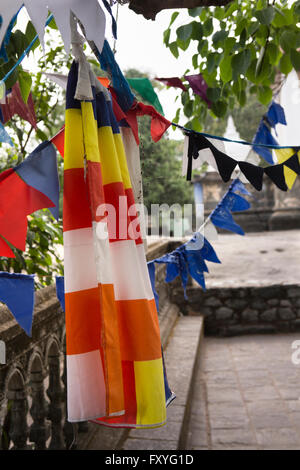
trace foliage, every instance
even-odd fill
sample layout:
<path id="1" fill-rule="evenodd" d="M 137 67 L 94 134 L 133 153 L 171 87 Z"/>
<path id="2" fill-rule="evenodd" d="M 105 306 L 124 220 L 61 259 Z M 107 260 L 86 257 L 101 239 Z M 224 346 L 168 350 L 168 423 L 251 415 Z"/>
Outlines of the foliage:
<path id="1" fill-rule="evenodd" d="M 181 93 L 181 102 L 184 114 L 188 119 L 186 126 L 201 131 L 208 113 L 213 117 L 223 118 L 237 103 L 241 107 L 245 106 L 250 92 L 263 105 L 268 105 L 272 99 L 275 83 L 280 75 L 285 76 L 293 69 L 300 69 L 300 12 L 300 0 L 291 4 L 285 0 L 274 0 L 272 4 L 265 0 L 234 0 L 224 7 L 201 7 L 189 10 L 190 22 L 182 24 L 180 12 L 173 12 L 169 26 L 164 33 L 164 43 L 176 58 L 185 51 L 189 52 L 189 47 L 193 42 L 198 50 L 191 58 L 191 67 L 195 72 L 188 70 L 184 73 L 201 73 L 208 85 L 207 95 L 212 104 L 210 111 L 206 102 L 189 90 Z M 179 111 L 174 121 L 179 119 Z M 171 39 L 175 33 L 175 40 Z"/>
<path id="2" fill-rule="evenodd" d="M 267 107 L 258 102 L 257 101 L 255 96 L 250 94 L 244 107 L 240 107 L 238 103 L 236 103 L 233 109 L 228 109 L 224 118 L 214 118 L 208 113 L 204 124 L 205 132 L 215 135 L 224 135 L 226 128 L 229 115 L 231 115 L 234 121 L 235 126 L 242 140 L 252 141 L 262 117 L 267 111 Z"/>
<path id="3" fill-rule="evenodd" d="M 142 174 L 143 180 L 144 202 L 150 214 L 151 204 L 167 204 L 171 206 L 173 204 L 183 204 L 192 202 L 192 188 L 181 175 L 181 156 L 183 151 L 182 142 L 171 140 L 164 135 L 159 142 L 155 143 L 152 141 L 150 133 L 150 120 L 147 116 L 139 118 L 141 160 Z"/>

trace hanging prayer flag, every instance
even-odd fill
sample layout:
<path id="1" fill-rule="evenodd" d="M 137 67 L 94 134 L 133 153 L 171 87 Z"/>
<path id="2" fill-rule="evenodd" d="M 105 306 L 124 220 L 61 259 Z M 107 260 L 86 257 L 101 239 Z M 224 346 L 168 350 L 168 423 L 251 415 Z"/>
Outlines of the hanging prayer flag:
<path id="1" fill-rule="evenodd" d="M 286 184 L 290 190 L 293 186 L 299 173 L 298 170 L 298 166 L 300 161 L 299 158 L 297 151 L 291 148 L 292 149 L 279 149 L 275 150 L 275 153 L 279 164 L 284 163 L 283 167 L 284 169 L 284 176 Z M 290 167 L 289 159 L 294 156 L 295 154 L 294 162 L 295 160 L 296 166 Z"/>
<path id="2" fill-rule="evenodd" d="M 125 113 L 131 108 L 135 100 L 135 98 L 130 88 L 128 83 L 120 69 L 115 59 L 115 57 L 111 49 L 107 40 L 105 40 L 102 51 L 98 56 L 99 61 L 102 69 L 110 73 L 113 87 L 117 95 L 117 100 L 122 109 Z"/>
<path id="3" fill-rule="evenodd" d="M 214 225 L 222 229 L 228 230 L 241 235 L 244 235 L 244 232 L 240 226 L 236 224 L 232 216 L 231 212 L 243 211 L 250 208 L 250 203 L 245 199 L 237 194 L 236 195 L 236 191 L 244 192 L 244 186 L 238 179 L 234 180 L 229 189 L 220 202 L 210 215 L 210 219 Z"/>
<path id="4" fill-rule="evenodd" d="M 159 323 L 145 256 L 143 241 L 140 235 L 137 214 L 134 208 L 134 199 L 121 135 L 113 113 L 110 95 L 100 84 L 96 78 L 92 84 L 95 94 L 93 102 L 74 100 L 78 67 L 74 62 L 69 73 L 67 93 L 64 171 L 64 212 L 63 219 L 65 262 L 65 292 L 68 388 L 68 421 L 92 420 L 98 423 L 118 427 L 152 427 L 164 424 L 166 417 L 166 402 Z M 109 216 L 109 211 L 115 212 L 117 221 Z"/>
<path id="5" fill-rule="evenodd" d="M 163 109 L 160 102 L 158 97 L 152 85 L 150 80 L 147 78 L 127 78 L 127 80 L 130 85 L 134 90 L 140 94 L 143 99 L 151 104 L 156 108 L 158 112 L 164 115 Z"/>
<path id="6" fill-rule="evenodd" d="M 267 119 L 271 126 L 275 129 L 276 125 L 279 123 L 284 125 L 288 125 L 287 124 L 283 107 L 278 103 L 277 103 L 273 101 L 272 102 L 270 106 L 266 115 Z"/>
<path id="7" fill-rule="evenodd" d="M 183 91 L 187 91 L 187 89 L 180 79 L 181 78 L 175 77 L 163 78 L 159 78 L 155 77 L 155 80 L 161 81 L 163 83 L 167 86 L 169 87 L 173 87 L 182 89 Z"/>
<path id="8" fill-rule="evenodd" d="M 4 127 L 0 121 L 0 142 L 7 143 L 11 146 L 15 146 L 14 145 L 9 135 L 6 131 Z"/>
<path id="9" fill-rule="evenodd" d="M 21 118 L 29 122 L 35 129 L 37 128 L 36 119 L 33 100 L 32 93 L 30 93 L 26 105 L 24 102 L 21 94 L 20 87 L 19 83 L 17 81 L 12 88 L 11 93 L 7 94 L 6 97 L 5 104 L 0 105 L 3 117 L 3 124 L 10 120 L 15 114 L 19 115 Z"/>
<path id="10" fill-rule="evenodd" d="M 65 131 L 64 133 L 65 126 L 63 126 L 60 130 L 51 140 L 51 141 L 56 147 L 62 157 L 64 157 L 64 147 Z"/>
<path id="11" fill-rule="evenodd" d="M 13 252 L 5 240 L 9 242 L 15 247 L 21 250 L 25 250 L 27 227 L 27 216 L 39 209 L 48 208 L 52 211 L 53 215 L 58 218 L 59 185 L 55 150 L 51 143 L 45 142 L 37 147 L 34 152 L 19 165 L 11 169 L 6 170 L 0 174 L 0 256 L 15 257 Z"/>
<path id="12" fill-rule="evenodd" d="M 294 181 L 294 174 L 299 171 L 298 164 L 298 158 L 293 156 L 288 158 L 291 154 L 290 149 L 279 155 L 283 155 L 286 159 L 283 163 L 266 167 L 261 167 L 245 161 L 238 161 L 230 157 L 216 147 L 214 139 L 209 139 L 202 134 L 192 131 L 186 131 L 186 138 L 184 146 L 183 167 L 187 166 L 186 170 L 187 180 L 191 180 L 193 165 L 194 160 L 200 159 L 201 165 L 198 162 L 198 167 L 202 165 L 204 161 L 211 163 L 212 155 L 215 160 L 217 169 L 223 181 L 226 182 L 230 179 L 236 166 L 238 166 L 241 171 L 249 182 L 258 190 L 262 190 L 263 176 L 265 173 L 280 190 L 287 191 L 288 187 L 286 181 L 288 173 L 289 178 L 289 187 Z M 288 172 L 289 169 L 292 173 L 292 177 Z M 210 153 L 203 153 L 208 151 Z"/>
<path id="13" fill-rule="evenodd" d="M 272 165 L 274 163 L 271 150 L 267 148 L 261 147 L 254 144 L 257 144 L 278 145 L 278 142 L 274 138 L 271 133 L 270 130 L 264 120 L 262 119 L 257 131 L 257 132 L 253 140 L 253 150 L 257 153 L 263 158 L 270 164 Z"/>
<path id="14" fill-rule="evenodd" d="M 39 0 L 38 2 L 34 0 L 1 0 L 0 9 L 0 14 L 2 18 L 2 25 L 0 29 L 0 45 L 2 42 L 7 29 L 13 17 L 17 12 L 23 3 L 26 8 L 28 13 L 37 32 L 41 45 L 43 45 L 44 31 L 48 10 L 53 14 L 57 26 L 60 31 L 65 47 L 67 53 L 69 52 L 71 40 L 70 21 L 70 16 L 71 12 L 80 20 L 84 27 L 87 39 L 95 42 L 98 49 L 101 52 L 103 45 L 105 33 L 105 26 L 106 22 L 105 15 L 97 0 L 89 0 L 89 2 L 84 2 L 76 0 L 66 0 L 62 1 L 52 0 Z"/>
<path id="15" fill-rule="evenodd" d="M 14 273 L 0 272 L 0 301 L 6 304 L 9 309 L 20 326 L 21 326 L 28 336 L 31 336 L 32 325 L 34 305 L 34 275 L 29 275 Z"/>
<path id="16" fill-rule="evenodd" d="M 207 97 L 207 90 L 208 86 L 205 80 L 201 74 L 197 74 L 195 75 L 189 75 L 184 77 L 189 83 L 194 93 L 197 94 L 207 103 L 208 107 L 211 107 L 211 102 Z"/>
<path id="17" fill-rule="evenodd" d="M 64 312 L 65 312 L 65 301 L 64 282 L 64 277 L 62 276 L 56 276 L 56 291 L 57 297 L 59 301 Z"/>

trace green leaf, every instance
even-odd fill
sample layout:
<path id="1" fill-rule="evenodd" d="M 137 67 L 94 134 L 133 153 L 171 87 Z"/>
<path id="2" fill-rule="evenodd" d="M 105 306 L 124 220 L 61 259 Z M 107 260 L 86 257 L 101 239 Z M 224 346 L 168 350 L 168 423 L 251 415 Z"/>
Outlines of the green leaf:
<path id="1" fill-rule="evenodd" d="M 169 42 L 171 31 L 172 30 L 168 28 L 168 29 L 163 32 L 163 41 L 166 46 L 169 46 Z"/>
<path id="2" fill-rule="evenodd" d="M 211 74 L 215 66 L 215 60 L 216 58 L 214 53 L 210 53 L 207 57 L 206 66 L 207 71 L 210 75 Z"/>
<path id="3" fill-rule="evenodd" d="M 255 12 L 254 15 L 258 20 L 261 24 L 265 25 L 269 25 L 271 24 L 273 20 L 275 15 L 275 11 L 273 6 L 269 6 L 269 7 L 263 9 Z"/>
<path id="4" fill-rule="evenodd" d="M 193 31 L 193 23 L 189 23 L 189 24 L 181 26 L 178 29 L 177 27 L 176 33 L 179 40 L 185 41 L 190 39 Z"/>
<path id="5" fill-rule="evenodd" d="M 184 109 L 184 113 L 188 118 L 192 116 L 193 112 L 193 101 L 189 101 L 185 104 Z"/>
<path id="6" fill-rule="evenodd" d="M 206 91 L 207 96 L 210 101 L 215 102 L 219 100 L 221 92 L 221 89 L 219 88 L 214 88 L 208 87 Z"/>
<path id="7" fill-rule="evenodd" d="M 54 17 L 53 17 L 48 26 L 52 29 L 58 30 L 58 28 L 55 21 Z"/>
<path id="8" fill-rule="evenodd" d="M 228 32 L 224 30 L 219 30 L 221 31 L 217 31 L 212 37 L 212 40 L 214 44 L 215 45 L 219 43 L 219 42 L 223 42 L 227 37 L 228 36 Z"/>
<path id="9" fill-rule="evenodd" d="M 213 28 L 213 23 L 212 18 L 209 18 L 204 22 L 203 27 L 203 35 L 206 36 L 210 36 L 212 34 L 214 27 Z"/>
<path id="10" fill-rule="evenodd" d="M 29 44 L 34 39 L 36 35 L 36 31 L 31 21 L 29 21 L 26 28 L 25 35 Z M 37 39 L 31 49 L 31 51 L 33 51 L 38 47 L 40 43 L 39 39 Z"/>
<path id="11" fill-rule="evenodd" d="M 282 28 L 281 27 L 290 25 L 294 23 L 294 18 L 293 11 L 290 9 L 280 9 L 276 7 L 274 7 L 274 8 L 276 12 L 274 18 L 272 22 L 272 25 L 278 28 Z"/>
<path id="12" fill-rule="evenodd" d="M 176 42 L 173 42 L 169 44 L 169 47 L 171 51 L 175 58 L 178 58 L 179 56 L 178 47 Z"/>
<path id="13" fill-rule="evenodd" d="M 220 74 L 221 80 L 225 83 L 229 82 L 232 78 L 232 73 L 231 58 L 232 57 L 225 55 L 221 61 L 220 64 Z"/>
<path id="14" fill-rule="evenodd" d="M 224 49 L 224 53 L 230 53 L 235 45 L 236 43 L 236 39 L 233 37 L 229 37 L 225 40 L 223 48 Z"/>
<path id="15" fill-rule="evenodd" d="M 203 27 L 201 23 L 196 21 L 192 22 L 193 28 L 191 36 L 191 39 L 197 40 L 201 40 L 201 39 L 203 35 Z"/>
<path id="16" fill-rule="evenodd" d="M 278 63 L 280 55 L 280 51 L 278 47 L 274 42 L 270 42 L 267 46 L 266 53 L 268 56 L 270 64 L 275 65 Z"/>
<path id="17" fill-rule="evenodd" d="M 281 33 L 279 40 L 280 45 L 285 52 L 288 52 L 290 49 L 295 47 L 296 43 L 296 35 L 295 33 L 291 31 L 286 30 Z"/>
<path id="18" fill-rule="evenodd" d="M 48 137 L 46 133 L 39 128 L 38 128 L 36 132 L 37 137 L 42 141 L 48 140 Z"/>
<path id="19" fill-rule="evenodd" d="M 208 48 L 208 41 L 206 40 L 202 40 L 200 41 L 199 41 L 197 49 L 199 53 L 203 58 L 207 54 Z"/>
<path id="20" fill-rule="evenodd" d="M 194 54 L 192 57 L 192 64 L 195 70 L 196 69 L 198 68 L 198 54 Z"/>
<path id="21" fill-rule="evenodd" d="M 25 104 L 27 103 L 28 99 L 31 89 L 32 82 L 31 75 L 26 72 L 22 71 L 24 70 L 19 70 L 18 79 L 22 98 Z"/>
<path id="22" fill-rule="evenodd" d="M 192 129 L 197 132 L 203 131 L 202 130 L 202 126 L 200 121 L 198 117 L 194 117 L 191 122 L 192 126 Z"/>
<path id="23" fill-rule="evenodd" d="M 258 98 L 259 100 L 262 104 L 267 105 L 271 102 L 273 94 L 272 93 L 272 89 L 268 87 L 264 86 L 258 89 Z"/>
<path id="24" fill-rule="evenodd" d="M 245 18 L 241 18 L 243 19 L 237 23 L 236 26 L 235 32 L 235 36 L 240 36 L 240 35 L 243 30 L 247 25 L 247 20 Z"/>
<path id="25" fill-rule="evenodd" d="M 241 52 L 233 56 L 231 61 L 232 65 L 233 73 L 233 78 L 237 78 L 239 75 L 244 74 L 246 73 L 249 66 L 251 62 L 251 53 L 249 49 L 246 49 Z"/>
<path id="26" fill-rule="evenodd" d="M 239 9 L 239 5 L 235 2 L 233 2 L 226 10 L 224 17 L 224 18 L 228 18 L 233 13 L 237 10 Z"/>
<path id="27" fill-rule="evenodd" d="M 284 54 L 281 58 L 279 62 L 279 70 L 286 75 L 292 71 L 293 66 L 291 62 L 290 58 L 288 54 Z"/>
<path id="28" fill-rule="evenodd" d="M 295 70 L 298 71 L 300 70 L 300 54 L 297 50 L 293 49 L 290 52 L 290 54 L 291 62 Z"/>
<path id="29" fill-rule="evenodd" d="M 198 16 L 202 13 L 203 7 L 195 7 L 197 8 L 189 9 L 188 8 L 188 12 L 189 16 L 193 17 L 197 17 Z"/>
<path id="30" fill-rule="evenodd" d="M 190 39 L 188 39 L 184 41 L 180 39 L 177 39 L 177 43 L 180 48 L 185 51 L 189 46 L 190 42 Z"/>
<path id="31" fill-rule="evenodd" d="M 227 104 L 225 101 L 221 100 L 220 100 L 215 103 L 212 103 L 212 110 L 214 114 L 218 117 L 223 117 L 226 115 L 227 109 Z"/>

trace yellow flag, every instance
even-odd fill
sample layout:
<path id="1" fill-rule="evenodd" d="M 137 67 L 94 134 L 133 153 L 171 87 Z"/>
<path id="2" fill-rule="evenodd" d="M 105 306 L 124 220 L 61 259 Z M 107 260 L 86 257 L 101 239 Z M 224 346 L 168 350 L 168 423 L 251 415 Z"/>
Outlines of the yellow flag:
<path id="1" fill-rule="evenodd" d="M 275 151 L 278 161 L 279 164 L 284 162 L 290 158 L 295 152 L 292 148 L 288 148 L 286 149 L 276 149 Z M 284 168 L 284 177 L 287 185 L 290 190 L 292 188 L 297 176 L 297 174 L 292 170 L 286 166 L 284 165 L 283 170 Z M 299 162 L 300 164 L 299 154 L 298 152 L 297 156 L 298 155 Z"/>

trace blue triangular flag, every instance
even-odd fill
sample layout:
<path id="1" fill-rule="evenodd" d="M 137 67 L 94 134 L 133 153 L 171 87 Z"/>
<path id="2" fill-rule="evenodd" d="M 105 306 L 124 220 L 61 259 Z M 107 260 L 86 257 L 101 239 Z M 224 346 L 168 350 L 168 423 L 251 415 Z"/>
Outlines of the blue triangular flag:
<path id="1" fill-rule="evenodd" d="M 2 142 L 10 144 L 11 146 L 15 146 L 14 145 L 9 135 L 6 131 L 2 123 L 0 123 L 0 142 Z"/>
<path id="2" fill-rule="evenodd" d="M 57 157 L 55 149 L 51 142 L 46 141 L 41 144 L 20 164 L 14 168 L 14 169 L 26 183 L 42 193 L 50 199 L 55 206 L 49 208 L 50 211 L 57 220 L 59 217 L 59 181 L 57 165 Z"/>
<path id="3" fill-rule="evenodd" d="M 261 120 L 261 121 L 256 134 L 253 141 L 253 150 L 257 153 L 263 158 L 270 164 L 274 164 L 274 162 L 272 156 L 272 152 L 268 148 L 255 145 L 256 144 L 278 145 L 278 143 L 274 138 L 271 133 L 269 129 L 263 120 Z"/>
<path id="4" fill-rule="evenodd" d="M 151 261 L 147 263 L 149 275 L 151 283 L 153 293 L 156 305 L 156 308 L 158 312 L 159 310 L 159 298 L 156 290 L 155 283 L 155 262 L 153 261 Z"/>
<path id="5" fill-rule="evenodd" d="M 56 291 L 57 297 L 59 301 L 64 312 L 65 312 L 65 301 L 64 282 L 64 276 L 56 276 Z"/>
<path id="6" fill-rule="evenodd" d="M 287 124 L 283 107 L 280 104 L 273 101 L 270 106 L 267 113 L 267 118 L 270 124 L 274 129 L 276 125 L 276 124 L 281 123 L 279 124 L 287 125 Z"/>
<path id="7" fill-rule="evenodd" d="M 34 305 L 34 275 L 19 274 L 17 273 L 0 272 L 0 301 L 6 304 L 9 309 L 18 323 L 24 330 L 30 337 L 31 335 Z"/>

